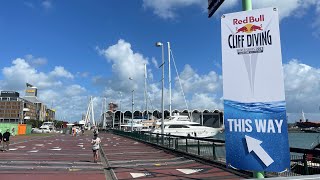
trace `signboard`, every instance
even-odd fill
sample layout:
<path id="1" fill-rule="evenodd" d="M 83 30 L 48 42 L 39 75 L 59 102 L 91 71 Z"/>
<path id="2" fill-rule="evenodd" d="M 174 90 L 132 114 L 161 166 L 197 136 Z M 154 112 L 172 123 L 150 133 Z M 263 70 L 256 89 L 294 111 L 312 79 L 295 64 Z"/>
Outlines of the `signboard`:
<path id="1" fill-rule="evenodd" d="M 276 7 L 256 10 L 240 12 L 222 15 L 221 27 L 223 78 L 223 86 L 226 144 L 226 157 L 227 165 L 237 168 L 246 170 L 267 171 L 278 172 L 283 171 L 290 167 L 290 158 L 288 140 L 286 113 L 286 108 L 283 77 L 278 14 Z"/>
<path id="2" fill-rule="evenodd" d="M 224 1 L 225 0 L 208 0 L 208 18 L 210 18 L 221 5 Z"/>
<path id="3" fill-rule="evenodd" d="M 19 93 L 14 91 L 1 91 L 1 97 L 19 97 Z"/>
<path id="4" fill-rule="evenodd" d="M 29 93 L 35 93 L 35 89 L 27 89 L 26 92 Z"/>

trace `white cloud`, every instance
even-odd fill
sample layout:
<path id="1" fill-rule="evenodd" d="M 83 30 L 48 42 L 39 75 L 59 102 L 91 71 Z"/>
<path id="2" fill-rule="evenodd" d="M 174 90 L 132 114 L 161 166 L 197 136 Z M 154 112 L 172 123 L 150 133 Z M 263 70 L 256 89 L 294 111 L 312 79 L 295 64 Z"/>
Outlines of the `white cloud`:
<path id="1" fill-rule="evenodd" d="M 206 13 L 208 13 L 206 9 L 208 5 L 208 0 L 143 0 L 143 7 L 153 9 L 153 13 L 164 19 L 172 19 L 176 17 L 176 10 L 183 8 L 190 6 L 197 6 L 201 9 Z M 279 7 L 279 12 L 281 19 L 284 18 L 299 14 L 301 15 L 310 8 L 316 6 L 316 11 L 317 9 L 318 13 L 320 8 L 319 1 L 315 0 L 280 0 L 282 1 L 276 0 L 257 0 L 252 2 L 254 9 L 258 8 L 271 7 Z M 237 0 L 229 0 L 224 2 L 218 10 L 217 14 L 224 12 L 236 6 L 242 6 L 241 1 Z"/>
<path id="2" fill-rule="evenodd" d="M 303 111 L 308 113 L 319 113 L 320 99 L 320 69 L 314 68 L 307 65 L 301 63 L 297 60 L 291 60 L 288 64 L 284 64 L 285 89 L 286 91 L 287 111 L 290 113 L 299 112 Z"/>
<path id="3" fill-rule="evenodd" d="M 108 61 L 108 62 L 112 63 L 112 70 L 113 74 L 112 79 L 113 82 L 118 82 L 115 84 L 112 83 L 108 85 L 116 89 L 123 91 L 129 91 L 133 88 L 136 89 L 142 85 L 143 85 L 144 64 L 149 64 L 148 59 L 144 58 L 142 54 L 134 53 L 131 48 L 131 44 L 121 39 L 120 39 L 117 44 L 111 46 L 105 49 L 98 49 L 101 55 L 103 55 Z M 133 80 L 129 81 L 130 76 Z"/>
<path id="4" fill-rule="evenodd" d="M 221 86 L 222 81 L 222 77 L 215 72 L 211 70 L 208 74 L 204 75 L 199 75 L 191 66 L 187 64 L 188 65 L 185 65 L 184 69 L 181 73 L 180 77 L 183 88 L 187 93 L 190 92 L 197 92 L 201 93 L 206 92 L 206 93 L 211 92 L 216 92 Z M 178 86 L 178 80 L 176 77 L 176 83 Z"/>
<path id="5" fill-rule="evenodd" d="M 111 65 L 113 71 L 112 78 L 102 81 L 103 77 L 99 77 L 95 78 L 95 82 L 101 81 L 106 84 L 108 88 L 105 88 L 104 95 L 109 97 L 108 101 L 119 102 L 119 97 L 118 93 L 120 90 L 123 94 L 123 102 L 127 102 L 122 105 L 124 109 L 131 110 L 131 90 L 135 88 L 135 109 L 144 110 L 144 81 L 143 77 L 144 69 L 144 63 L 149 64 L 148 59 L 141 54 L 134 52 L 131 47 L 131 44 L 120 39 L 117 44 L 111 46 L 105 49 L 98 49 L 99 53 L 105 56 L 105 57 Z M 190 109 L 191 108 L 200 108 L 213 109 L 221 107 L 221 100 L 216 98 L 220 95 L 221 97 L 221 77 L 212 71 L 207 74 L 199 75 L 190 65 L 186 65 L 184 69 L 181 73 L 181 80 L 184 91 L 188 99 Z M 157 82 L 152 82 L 153 76 L 151 69 L 149 66 L 148 71 L 148 77 L 149 81 L 148 86 L 148 93 L 152 103 L 149 102 L 150 109 L 161 109 L 161 82 L 158 80 L 154 80 Z M 184 109 L 186 108 L 178 80 L 177 79 L 173 82 L 172 97 L 172 109 Z M 168 109 L 169 99 L 168 89 L 164 89 L 165 100 L 165 109 Z M 201 103 L 201 100 L 196 101 L 197 97 L 206 98 L 208 103 Z M 154 68 L 158 70 L 158 66 L 154 58 L 150 58 L 155 66 Z M 133 82 L 128 79 L 129 77 L 133 77 Z M 175 77 L 173 73 L 173 78 Z"/>
<path id="6" fill-rule="evenodd" d="M 83 87 L 77 84 L 72 84 L 74 85 L 71 85 L 67 87 L 66 86 L 65 94 L 69 96 L 77 96 L 82 94 L 86 92 L 86 89 Z"/>
<path id="7" fill-rule="evenodd" d="M 223 107 L 221 103 L 220 97 L 222 96 L 222 77 L 215 72 L 211 71 L 207 74 L 199 75 L 190 65 L 186 64 L 183 70 L 180 74 L 180 79 L 181 83 L 187 102 L 189 109 L 196 109 L 200 110 L 207 109 L 213 110 L 218 108 L 222 109 Z M 176 76 L 172 99 L 174 108 L 182 109 L 186 109 L 186 105 L 178 79 Z"/>
<path id="8" fill-rule="evenodd" d="M 63 77 L 73 79 L 74 77 L 71 73 L 64 69 L 64 67 L 60 66 L 56 66 L 54 70 L 51 72 L 50 71 L 50 75 L 58 77 Z"/>
<path id="9" fill-rule="evenodd" d="M 80 77 L 84 77 L 84 78 L 88 77 L 90 73 L 88 72 L 78 72 L 77 71 L 76 76 Z"/>
<path id="10" fill-rule="evenodd" d="M 202 6 L 202 7 L 207 4 L 207 0 L 143 0 L 143 6 L 146 8 L 152 8 L 154 13 L 155 14 L 165 19 L 172 19 L 176 17 L 176 13 L 174 11 L 177 9 L 194 5 Z"/>
<path id="11" fill-rule="evenodd" d="M 212 98 L 215 96 L 209 93 L 194 93 L 190 102 L 191 108 L 194 109 L 203 110 L 205 109 L 212 110 L 212 111 L 216 109 L 223 109 L 223 103 L 220 99 Z"/>
<path id="12" fill-rule="evenodd" d="M 26 60 L 21 58 L 18 58 L 12 61 L 12 65 L 8 67 L 4 67 L 1 72 L 2 72 L 2 76 L 0 90 L 11 90 L 19 92 L 21 97 L 24 97 L 25 83 L 30 83 L 38 88 L 38 99 L 49 107 L 53 104 L 53 108 L 57 110 L 56 113 L 56 117 L 59 119 L 65 118 L 65 120 L 74 121 L 81 119 L 81 114 L 86 111 L 88 102 L 87 91 L 85 88 L 78 84 L 70 84 L 63 79 L 73 77 L 63 67 L 59 66 L 55 67 L 54 71 L 48 72 L 39 72 L 36 68 L 31 66 Z M 29 55 L 29 58 L 34 57 Z"/>
<path id="13" fill-rule="evenodd" d="M 37 58 L 30 54 L 29 54 L 25 56 L 26 61 L 31 65 L 35 66 L 39 66 L 47 64 L 47 59 L 42 57 L 37 57 Z"/>
<path id="14" fill-rule="evenodd" d="M 41 4 L 43 8 L 48 9 L 52 8 L 52 4 L 51 0 L 44 0 L 44 2 L 43 0 Z"/>
<path id="15" fill-rule="evenodd" d="M 159 66 L 157 60 L 154 58 L 151 59 L 151 60 L 155 68 L 158 68 Z"/>
<path id="16" fill-rule="evenodd" d="M 32 84 L 36 84 L 40 88 L 45 88 L 53 86 L 57 86 L 61 85 L 61 82 L 49 76 L 42 72 L 37 72 L 37 70 L 29 65 L 24 59 L 18 58 L 12 61 L 13 65 L 9 67 L 5 67 L 1 70 L 4 76 L 4 81 L 3 88 L 15 89 L 20 90 L 24 89 L 24 86 L 26 82 L 28 82 Z"/>

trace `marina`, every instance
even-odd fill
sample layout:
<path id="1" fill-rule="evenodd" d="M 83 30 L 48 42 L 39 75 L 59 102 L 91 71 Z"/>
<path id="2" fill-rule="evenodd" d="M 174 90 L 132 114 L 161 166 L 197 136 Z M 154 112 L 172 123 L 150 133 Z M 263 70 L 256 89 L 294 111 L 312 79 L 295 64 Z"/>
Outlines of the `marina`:
<path id="1" fill-rule="evenodd" d="M 320 0 L 285 0 L 279 1 L 261 0 L 257 1 L 247 0 L 151 0 L 125 1 L 113 0 L 92 2 L 86 1 L 25 0 L 21 1 L 2 1 L 0 15 L 0 70 L 0 179 L 13 180 L 198 180 L 288 179 L 297 180 L 320 180 L 320 70 L 319 66 L 320 18 Z"/>

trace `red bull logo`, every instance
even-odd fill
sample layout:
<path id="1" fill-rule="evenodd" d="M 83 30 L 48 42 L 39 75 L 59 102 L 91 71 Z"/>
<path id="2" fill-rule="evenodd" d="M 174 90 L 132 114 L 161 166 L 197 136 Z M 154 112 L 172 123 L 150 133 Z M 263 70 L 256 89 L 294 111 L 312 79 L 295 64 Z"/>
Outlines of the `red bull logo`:
<path id="1" fill-rule="evenodd" d="M 238 18 L 233 19 L 233 25 L 238 25 L 243 24 L 262 22 L 264 21 L 264 15 L 260 15 L 259 17 L 249 16 L 244 19 L 236 19 Z"/>
<path id="2" fill-rule="evenodd" d="M 246 25 L 240 28 L 236 28 L 236 33 L 241 33 L 239 32 L 246 33 L 250 33 L 258 30 L 259 31 L 263 31 L 262 26 L 262 24 L 259 26 L 251 24 L 246 24 Z"/>

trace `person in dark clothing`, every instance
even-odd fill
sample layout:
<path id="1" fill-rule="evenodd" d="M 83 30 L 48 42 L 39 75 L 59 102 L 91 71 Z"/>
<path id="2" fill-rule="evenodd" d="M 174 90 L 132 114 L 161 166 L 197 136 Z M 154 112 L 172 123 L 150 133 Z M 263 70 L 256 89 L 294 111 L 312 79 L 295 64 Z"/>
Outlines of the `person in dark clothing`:
<path id="1" fill-rule="evenodd" d="M 5 151 L 9 151 L 9 147 L 10 141 L 9 142 L 10 136 L 11 135 L 8 128 L 7 130 L 3 135 L 3 150 Z"/>
<path id="2" fill-rule="evenodd" d="M 1 130 L 0 133 L 0 147 L 2 151 L 2 142 L 3 138 Z"/>

